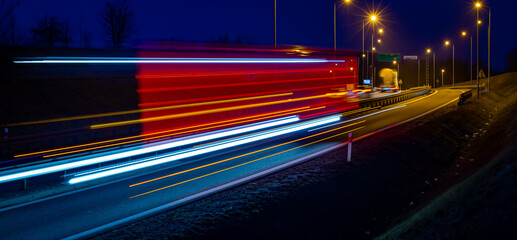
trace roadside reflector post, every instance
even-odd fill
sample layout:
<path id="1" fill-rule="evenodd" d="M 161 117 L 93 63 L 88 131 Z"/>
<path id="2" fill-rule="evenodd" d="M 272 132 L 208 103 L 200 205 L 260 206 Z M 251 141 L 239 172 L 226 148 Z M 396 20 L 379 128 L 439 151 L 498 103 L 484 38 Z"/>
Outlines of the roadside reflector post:
<path id="1" fill-rule="evenodd" d="M 348 135 L 348 147 L 347 162 L 351 162 L 352 146 L 352 137 L 353 135 L 351 131 Z"/>
<path id="2" fill-rule="evenodd" d="M 27 188 L 27 179 L 23 179 L 22 186 L 22 190 L 26 190 Z"/>

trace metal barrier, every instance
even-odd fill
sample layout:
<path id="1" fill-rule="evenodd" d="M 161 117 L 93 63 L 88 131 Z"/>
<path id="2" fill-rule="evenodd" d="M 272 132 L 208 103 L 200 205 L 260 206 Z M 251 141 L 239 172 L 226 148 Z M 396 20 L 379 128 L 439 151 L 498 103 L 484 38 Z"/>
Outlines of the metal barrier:
<path id="1" fill-rule="evenodd" d="M 419 89 L 409 90 L 405 92 L 398 94 L 380 98 L 368 99 L 361 100 L 359 103 L 360 108 L 370 107 L 370 108 L 386 106 L 407 100 L 421 95 L 429 93 L 431 90 L 430 88 L 421 88 Z"/>
<path id="2" fill-rule="evenodd" d="M 461 94 L 458 102 L 458 106 L 461 106 L 462 105 L 469 99 L 473 96 L 473 93 L 475 89 L 472 89 L 468 91 Z"/>

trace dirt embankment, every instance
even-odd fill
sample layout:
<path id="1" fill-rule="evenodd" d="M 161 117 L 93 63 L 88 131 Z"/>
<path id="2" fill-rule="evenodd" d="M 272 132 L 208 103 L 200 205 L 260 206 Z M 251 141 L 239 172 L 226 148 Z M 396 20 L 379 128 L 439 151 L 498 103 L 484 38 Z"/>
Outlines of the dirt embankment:
<path id="1" fill-rule="evenodd" d="M 502 113 L 497 116 L 496 125 L 488 129 L 487 135 L 480 140 L 475 142 L 469 147 L 471 156 L 476 156 L 488 159 L 497 154 L 487 166 L 465 181 L 455 186 L 439 197 L 423 209 L 379 237 L 378 240 L 387 239 L 515 239 L 517 235 L 517 172 L 517 115 L 517 107 L 515 103 L 517 97 L 515 93 L 517 86 L 506 79 L 496 79 L 505 81 L 496 82 L 495 91 L 482 100 L 491 103 L 497 102 L 499 106 L 503 106 Z M 517 75 L 511 78 L 517 84 Z"/>
<path id="2" fill-rule="evenodd" d="M 383 233 L 393 226 L 416 213 L 448 189 L 466 179 L 491 161 L 496 154 L 515 139 L 516 130 L 507 128 L 507 124 L 514 124 L 517 113 L 517 96 L 506 85 L 509 79 L 517 79 L 516 74 L 502 76 L 499 84 L 494 80 L 493 86 L 497 90 L 485 95 L 479 100 L 468 102 L 460 108 L 451 106 L 424 118 L 390 130 L 354 144 L 354 158 L 352 163 L 346 164 L 346 149 L 339 150 L 282 172 L 168 212 L 123 227 L 97 237 L 96 239 L 126 238 L 159 239 L 355 239 L 370 239 Z M 442 212 L 444 216 L 456 216 L 448 211 Z M 481 205 L 490 210 L 490 206 L 481 201 Z M 515 215 L 506 218 L 515 223 Z M 474 228 L 481 222 L 474 222 L 469 225 Z M 499 228 L 494 221 L 491 226 Z"/>

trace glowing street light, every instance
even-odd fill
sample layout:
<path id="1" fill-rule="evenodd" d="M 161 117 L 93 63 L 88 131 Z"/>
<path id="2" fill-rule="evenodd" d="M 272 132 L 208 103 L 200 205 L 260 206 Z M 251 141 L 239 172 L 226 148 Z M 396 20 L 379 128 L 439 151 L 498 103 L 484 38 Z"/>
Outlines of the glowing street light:
<path id="1" fill-rule="evenodd" d="M 477 22 L 476 26 L 477 38 L 476 44 L 477 42 L 477 55 L 476 59 L 477 65 L 476 71 L 477 81 L 477 95 L 479 99 L 480 90 L 479 85 L 479 26 L 481 23 L 481 21 L 479 19 L 479 10 L 482 6 L 481 2 L 476 2 L 475 4 L 476 12 L 476 16 Z"/>
<path id="2" fill-rule="evenodd" d="M 455 51 L 454 44 L 452 44 L 452 64 L 453 66 L 452 70 L 453 68 L 452 77 L 452 85 L 454 88 L 455 78 Z M 449 41 L 445 41 L 445 45 L 448 46 L 450 45 L 450 42 Z"/>
<path id="3" fill-rule="evenodd" d="M 375 49 L 374 44 L 374 35 L 376 30 L 375 29 L 376 24 L 379 22 L 380 18 L 377 12 L 371 12 L 366 16 L 365 21 L 367 21 L 372 27 L 372 37 L 371 42 L 372 46 L 371 47 L 372 51 L 371 56 L 372 62 L 371 60 L 371 65 L 368 66 L 372 68 L 371 69 L 372 86 L 375 86 L 375 82 L 374 63 L 374 53 Z M 381 33 L 383 32 L 379 29 L 378 31 Z"/>
<path id="4" fill-rule="evenodd" d="M 442 76 L 442 82 L 441 86 L 443 87 L 444 82 L 443 78 L 444 80 L 444 75 L 445 69 L 443 69 L 441 70 Z"/>
<path id="5" fill-rule="evenodd" d="M 380 43 L 381 43 L 381 39 L 378 39 L 377 42 Z"/>
<path id="6" fill-rule="evenodd" d="M 378 30 L 379 34 L 382 34 L 384 30 L 382 28 Z"/>
<path id="7" fill-rule="evenodd" d="M 436 70 L 435 67 L 435 55 L 433 52 L 433 76 L 431 80 L 433 87 L 435 86 L 435 80 L 434 82 Z M 429 64 L 429 57 L 432 51 L 432 49 L 431 48 L 427 48 L 426 51 L 426 68 L 428 68 Z M 418 62 L 418 84 L 420 81 L 420 59 Z M 429 86 L 430 86 L 429 79 L 429 77 L 426 72 L 426 85 Z"/>
<path id="8" fill-rule="evenodd" d="M 334 49 L 336 52 L 337 48 L 336 25 L 337 5 L 335 1 L 334 4 Z M 344 4 L 348 6 L 353 1 L 349 0 L 341 0 Z"/>
<path id="9" fill-rule="evenodd" d="M 462 31 L 461 34 L 462 37 L 467 37 L 467 35 L 470 39 L 470 45 L 471 43 L 470 50 L 470 78 L 471 82 L 473 80 L 472 75 L 472 48 L 473 50 L 472 45 L 473 47 L 472 41 L 473 43 L 472 39 L 472 35 L 468 35 L 466 31 Z"/>

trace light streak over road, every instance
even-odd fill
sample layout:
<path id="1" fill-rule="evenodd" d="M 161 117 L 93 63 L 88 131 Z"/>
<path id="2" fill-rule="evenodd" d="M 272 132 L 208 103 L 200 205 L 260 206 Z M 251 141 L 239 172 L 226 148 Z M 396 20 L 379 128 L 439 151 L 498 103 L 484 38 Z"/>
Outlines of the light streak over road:
<path id="1" fill-rule="evenodd" d="M 332 116 L 314 120 L 275 130 L 268 131 L 254 135 L 248 136 L 243 139 L 236 139 L 226 143 L 217 144 L 214 146 L 200 147 L 200 149 L 193 149 L 192 151 L 184 152 L 179 154 L 150 161 L 119 168 L 101 172 L 79 177 L 73 178 L 68 181 L 69 184 L 73 184 L 118 174 L 161 164 L 186 158 L 221 150 L 246 144 L 266 139 L 275 137 L 294 132 L 329 123 L 335 122 L 340 120 L 341 116 Z"/>
<path id="2" fill-rule="evenodd" d="M 344 63 L 344 60 L 311 59 L 267 58 L 112 58 L 108 57 L 104 58 L 64 58 L 45 58 L 30 60 L 15 60 L 14 63 L 19 64 L 164 64 L 175 63 L 173 64 L 182 63 Z"/>

